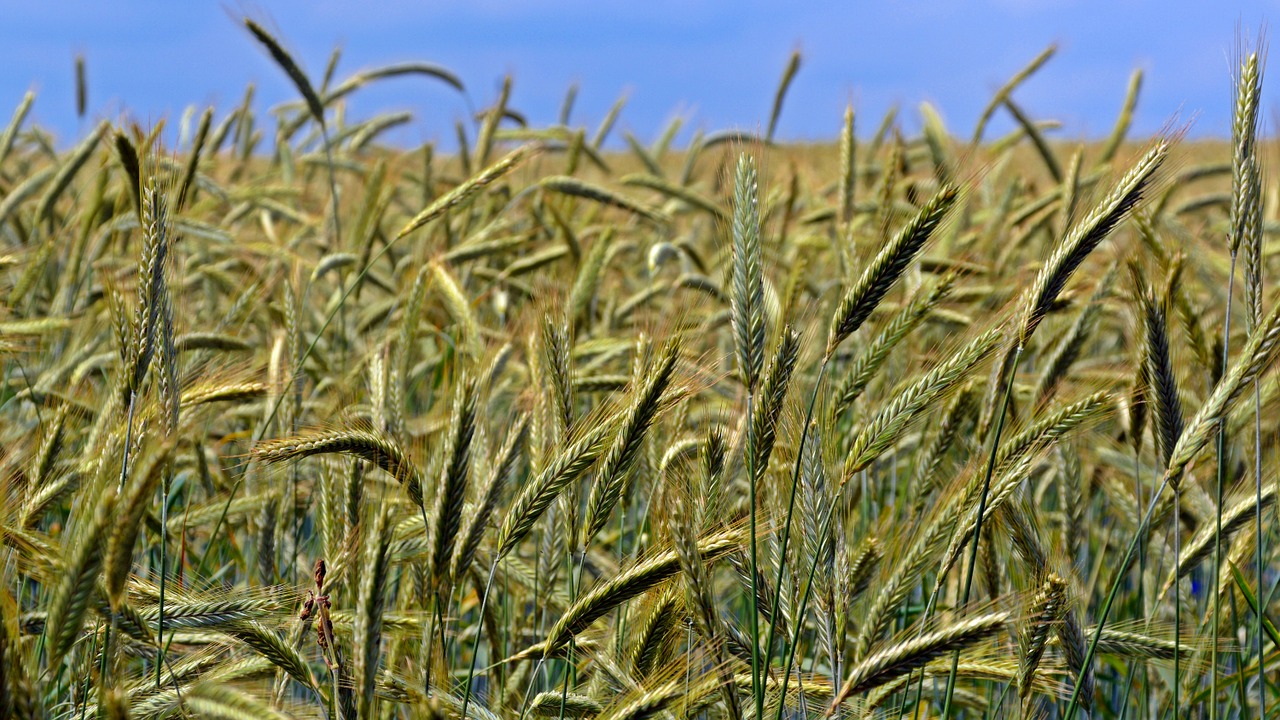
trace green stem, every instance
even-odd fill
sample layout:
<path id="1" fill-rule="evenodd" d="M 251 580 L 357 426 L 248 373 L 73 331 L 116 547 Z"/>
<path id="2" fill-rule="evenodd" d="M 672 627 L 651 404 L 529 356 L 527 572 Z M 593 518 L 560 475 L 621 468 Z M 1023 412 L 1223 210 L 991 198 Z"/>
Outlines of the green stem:
<path id="1" fill-rule="evenodd" d="M 1174 521 L 1172 531 L 1173 535 L 1174 555 L 1173 564 L 1175 576 L 1175 582 L 1173 588 L 1175 604 L 1174 621 L 1174 648 L 1173 653 L 1174 669 L 1172 687 L 1174 712 L 1176 716 L 1180 703 L 1180 676 L 1181 664 L 1180 660 L 1181 600 L 1180 587 L 1181 583 L 1178 579 L 1178 574 L 1180 570 L 1180 524 L 1181 520 L 1180 503 L 1180 494 L 1175 492 L 1174 505 Z M 1216 671 L 1213 678 L 1212 696 L 1210 700 L 1211 708 L 1216 707 Z M 1217 605 L 1216 598 L 1218 594 L 1216 584 L 1211 591 L 1215 597 L 1214 607 L 1216 614 Z M 1216 666 L 1216 649 L 1214 654 Z"/>
<path id="2" fill-rule="evenodd" d="M 164 540 L 166 536 L 165 523 L 167 519 L 165 515 L 167 488 L 166 484 L 165 491 L 162 495 L 161 522 L 161 567 L 157 645 L 159 654 L 157 662 L 156 683 L 157 691 L 161 686 L 161 672 L 164 662 L 163 629 L 165 593 L 164 556 Z M 132 433 L 137 395 L 136 390 L 131 390 L 128 409 L 125 441 L 118 492 L 123 493 L 128 473 L 132 440 Z M 112 628 L 115 626 L 115 613 L 113 612 Z M 110 633 L 106 638 L 109 642 Z"/>
<path id="3" fill-rule="evenodd" d="M 1255 519 L 1256 563 L 1256 576 L 1259 589 L 1257 594 L 1261 595 L 1265 569 L 1264 560 L 1264 549 L 1262 487 L 1261 403 L 1258 383 L 1255 378 L 1254 385 L 1255 415 L 1254 425 L 1255 453 L 1255 487 L 1256 515 Z M 1259 662 L 1258 673 L 1259 695 L 1258 717 L 1266 719 L 1265 695 L 1266 689 L 1262 646 L 1263 632 L 1263 614 L 1258 612 L 1255 631 Z"/>
<path id="4" fill-rule="evenodd" d="M 799 637 L 803 624 L 797 620 L 792 640 L 788 648 L 786 662 L 784 666 L 782 692 L 780 697 L 784 699 L 787 685 L 799 642 Z M 811 593 L 815 573 L 818 563 L 818 556 L 816 553 L 811 561 L 804 589 L 796 617 L 803 618 L 807 610 L 807 606 Z M 835 507 L 833 502 L 824 515 L 819 535 L 824 536 L 829 533 L 831 521 L 835 513 Z M 785 702 L 779 701 L 777 717 L 780 720 Z"/>
<path id="5" fill-rule="evenodd" d="M 107 678 L 107 659 L 111 638 L 111 631 L 114 627 L 116 622 L 116 614 L 112 612 L 112 623 L 108 628 L 104 637 L 103 648 L 99 664 L 99 676 L 101 685 L 105 686 Z M 85 673 L 81 694 L 80 720 L 85 720 L 88 704 L 89 687 L 92 678 L 90 673 Z M 89 658 L 93 657 L 96 651 L 97 637 L 97 629 L 101 624 L 100 617 L 95 624 L 95 628 L 90 646 Z"/>
<path id="6" fill-rule="evenodd" d="M 571 635 L 567 651 L 567 660 L 561 698 L 557 720 L 564 720 L 567 701 L 567 696 L 571 678 L 574 671 L 574 657 L 576 641 L 576 635 Z M 569 577 L 571 605 L 577 601 L 585 559 L 588 547 L 584 546 L 578 564 L 576 581 L 573 575 L 572 557 L 569 558 L 570 568 L 570 577 Z"/>
<path id="7" fill-rule="evenodd" d="M 745 462 L 749 485 L 749 506 L 750 560 L 751 572 L 748 602 L 752 645 L 751 649 L 752 663 L 752 692 L 756 710 L 755 718 L 763 718 L 764 701 L 761 677 L 761 663 L 759 645 L 759 628 L 757 603 L 758 589 L 757 512 L 757 491 L 753 458 L 755 441 L 753 428 L 754 392 L 748 388 L 746 422 L 747 440 L 745 444 L 746 450 Z"/>
<path id="8" fill-rule="evenodd" d="M 469 705 L 478 654 L 478 647 L 483 634 L 484 622 L 484 614 L 488 601 L 492 585 L 496 572 L 499 559 L 495 558 L 493 562 L 486 582 L 479 609 L 477 633 L 472 645 L 470 664 L 464 691 L 464 695 L 460 717 L 466 719 Z"/>
<path id="9" fill-rule="evenodd" d="M 1245 656 L 1248 646 L 1234 648 L 1232 652 L 1235 658 L 1235 674 L 1239 707 L 1242 712 L 1247 708 L 1248 696 L 1246 684 L 1247 680 L 1246 673 L 1242 670 L 1246 667 Z M 1239 611 L 1235 588 L 1231 586 L 1230 593 L 1230 602 L 1229 607 L 1232 628 L 1240 627 L 1240 620 Z M 1259 712 L 1259 718 L 1265 717 L 1265 713 Z"/>
<path id="10" fill-rule="evenodd" d="M 764 650 L 764 666 L 766 672 L 771 663 L 772 649 L 779 619 L 777 610 L 780 606 L 782 585 L 784 581 L 787 553 L 803 458 L 818 394 L 830 358 L 829 354 L 823 360 L 820 366 L 801 429 L 801 435 L 793 469 L 789 502 L 779 552 L 779 564 L 771 606 L 771 620 Z M 791 663 L 788 663 L 787 671 L 783 677 L 781 698 L 785 699 Z M 794 618 L 798 629 L 803 623 L 803 615 Z M 783 703 L 780 699 L 779 706 L 779 719 Z"/>
<path id="11" fill-rule="evenodd" d="M 1219 689 L 1218 650 L 1220 623 L 1220 606 L 1219 579 L 1221 564 L 1222 536 L 1222 507 L 1227 458 L 1225 420 L 1220 420 L 1217 429 L 1217 456 L 1214 555 L 1212 574 L 1212 623 L 1211 668 L 1211 695 L 1209 701 L 1209 720 L 1216 720 L 1217 716 Z M 1237 253 L 1232 252 L 1225 308 L 1223 337 L 1222 366 L 1225 372 L 1229 355 L 1232 299 L 1234 292 L 1234 284 Z"/>
<path id="12" fill-rule="evenodd" d="M 157 663 L 156 686 L 158 690 L 161 685 L 161 670 L 164 664 L 166 648 L 163 641 L 165 594 L 167 575 L 166 571 L 167 529 L 168 485 L 168 478 L 166 477 L 162 486 L 161 503 L 160 567 L 160 576 L 158 606 L 157 633 L 158 659 Z"/>
<path id="13" fill-rule="evenodd" d="M 1080 671 L 1075 680 L 1072 692 L 1064 716 L 1064 720 L 1073 720 L 1080 703 L 1081 684 L 1094 659 L 1100 638 L 1121 585 L 1134 560 L 1140 540 L 1148 531 L 1160 497 L 1165 489 L 1170 483 L 1170 478 L 1167 474 L 1158 486 L 1151 499 L 1141 521 L 1115 574 L 1110 590 L 1099 612 L 1098 619 Z"/>
<path id="14" fill-rule="evenodd" d="M 1150 627 L 1150 618 L 1154 617 L 1154 613 L 1147 613 L 1144 577 L 1146 576 L 1148 539 L 1144 536 L 1139 540 L 1138 561 L 1137 594 L 1138 614 L 1148 617 L 1147 627 L 1148 631 Z M 1149 667 L 1145 658 L 1140 661 L 1142 677 L 1142 685 L 1144 694 L 1138 715 L 1140 719 L 1146 717 L 1146 709 L 1151 705 Z M 1139 439 L 1134 458 L 1135 497 L 1140 507 L 1143 499 L 1141 473 L 1141 437 Z"/>
<path id="15" fill-rule="evenodd" d="M 1129 709 L 1129 703 L 1132 693 L 1135 677 L 1135 666 L 1131 665 L 1126 674 L 1126 684 L 1125 693 L 1121 702 L 1118 720 L 1126 720 Z M 1145 663 L 1142 667 L 1145 669 Z"/>
<path id="16" fill-rule="evenodd" d="M 1000 694 L 994 704 L 990 705 L 990 707 L 1000 709 L 1002 708 L 1009 691 L 1014 684 L 1010 682 L 1005 684 Z"/>
<path id="17" fill-rule="evenodd" d="M 1000 441 L 1005 424 L 1014 384 L 1014 378 L 1023 350 L 1023 343 L 1019 340 L 1010 365 L 1004 395 L 998 415 L 978 505 L 968 562 L 959 609 L 963 616 L 970 598 L 975 571 L 984 516 L 989 498 L 991 482 L 994 474 Z M 941 716 L 942 720 L 947 720 L 950 712 L 958 671 L 960 651 L 958 649 L 953 655 Z"/>
<path id="18" fill-rule="evenodd" d="M 438 609 L 438 601 L 433 601 L 427 626 L 425 632 L 424 669 L 424 695 L 430 698 L 431 678 L 431 666 L 433 657 L 435 625 Z M 425 532 L 428 536 L 428 542 L 430 542 L 430 527 L 425 509 L 425 502 L 419 504 Z M 428 592 L 433 597 L 438 598 L 438 594 L 433 586 Z M 429 598 L 423 598 L 424 606 Z M 436 584 L 429 579 L 430 584 Z"/>

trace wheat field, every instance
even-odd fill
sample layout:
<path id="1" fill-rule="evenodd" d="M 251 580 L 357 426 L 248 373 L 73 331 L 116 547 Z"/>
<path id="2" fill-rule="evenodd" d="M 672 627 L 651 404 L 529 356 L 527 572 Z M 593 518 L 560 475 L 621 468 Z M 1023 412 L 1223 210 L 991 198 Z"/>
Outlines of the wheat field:
<path id="1" fill-rule="evenodd" d="M 992 97 L 973 137 L 956 137 L 928 105 L 920 136 L 904 136 L 898 116 L 831 118 L 836 145 L 788 146 L 771 141 L 799 56 L 784 71 L 766 131 L 701 133 L 677 149 L 678 123 L 611 151 L 620 103 L 598 128 L 572 124 L 572 91 L 558 125 L 533 128 L 509 102 L 510 80 L 473 121 L 458 123 L 459 152 L 395 149 L 378 140 L 409 116 L 345 117 L 344 99 L 391 76 L 465 88 L 446 68 L 419 62 L 337 76 L 309 77 L 270 33 L 246 22 L 299 99 L 262 112 L 251 101 L 195 115 L 171 148 L 156 127 L 101 122 L 65 152 L 28 120 L 29 94 L 0 136 L 0 544 L 0 716 L 7 718 L 774 718 L 1262 718 L 1280 704 L 1276 518 L 1279 301 L 1270 289 L 1280 200 L 1259 134 L 1260 54 L 1239 53 L 1231 143 L 1187 142 L 1178 126 L 1155 138 L 1127 137 L 1142 78 L 1137 73 L 1108 141 L 1074 145 L 1045 138 L 1058 125 L 1016 105 L 1015 89 L 1053 54 L 1048 49 Z M 993 117 L 1013 117 L 1017 130 L 999 138 L 985 128 Z"/>

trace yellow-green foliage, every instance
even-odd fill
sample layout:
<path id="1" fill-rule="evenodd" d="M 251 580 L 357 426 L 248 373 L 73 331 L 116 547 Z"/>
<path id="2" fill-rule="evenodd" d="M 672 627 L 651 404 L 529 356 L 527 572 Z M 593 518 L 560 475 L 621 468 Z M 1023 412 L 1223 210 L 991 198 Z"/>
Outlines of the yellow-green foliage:
<path id="1" fill-rule="evenodd" d="M 1123 144 L 1133 97 L 1105 146 L 1056 145 L 1011 97 L 1051 50 L 999 92 L 982 123 L 1005 106 L 1021 126 L 1012 136 L 969 144 L 951 137 L 930 107 L 922 137 L 904 138 L 889 117 L 871 141 L 857 139 L 853 112 L 830 120 L 839 144 L 788 148 L 740 135 L 710 134 L 677 151 L 667 131 L 654 145 L 604 152 L 605 128 L 525 128 L 508 102 L 510 85 L 476 121 L 477 148 L 456 154 L 380 147 L 376 137 L 400 116 L 351 122 L 340 106 L 364 85 L 408 72 L 462 85 L 436 65 L 399 65 L 316 87 L 264 29 L 250 24 L 304 98 L 265 116 L 246 106 L 203 114 L 191 145 L 163 149 L 137 128 L 100 126 L 64 154 L 25 121 L 29 97 L 0 143 L 0 411 L 0 717 L 694 717 L 1044 716 L 1157 717 L 1168 710 L 1253 718 L 1280 698 L 1258 673 L 1276 674 L 1274 499 L 1277 386 L 1269 374 L 1280 337 L 1280 305 L 1268 289 L 1276 205 L 1256 133 L 1257 61 L 1244 58 L 1232 147 L 1161 137 Z M 794 56 L 776 95 L 771 131 L 800 58 Z"/>

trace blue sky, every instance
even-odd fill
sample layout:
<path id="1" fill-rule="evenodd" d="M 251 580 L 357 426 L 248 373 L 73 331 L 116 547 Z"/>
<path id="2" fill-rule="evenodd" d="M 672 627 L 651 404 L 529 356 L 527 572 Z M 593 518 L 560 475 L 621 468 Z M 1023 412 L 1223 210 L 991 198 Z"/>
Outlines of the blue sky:
<path id="1" fill-rule="evenodd" d="M 260 110 L 295 97 L 291 84 L 237 21 L 246 13 L 274 30 L 317 82 L 333 47 L 343 48 L 338 78 L 360 69 L 411 59 L 441 63 L 462 77 L 475 108 L 490 104 L 505 73 L 514 75 L 512 105 L 538 124 L 553 122 L 569 84 L 580 86 L 573 122 L 594 126 L 622 92 L 629 98 L 618 127 L 650 140 L 676 114 L 686 119 L 685 141 L 693 128 L 754 130 L 766 125 L 774 88 L 790 52 L 798 47 L 805 57 L 778 127 L 783 139 L 823 139 L 836 134 L 847 102 L 858 112 L 860 134 L 870 133 L 889 106 L 901 104 L 905 126 L 916 127 L 920 101 L 938 107 L 952 132 L 966 137 L 993 90 L 1052 41 L 1059 44 L 1058 55 L 1014 96 L 1033 117 L 1061 119 L 1060 138 L 1097 137 L 1109 132 L 1133 68 L 1147 73 L 1134 131 L 1155 132 L 1175 118 L 1193 121 L 1191 136 L 1229 135 L 1232 61 L 1239 39 L 1280 18 L 1280 0 L 1232 3 L 1203 0 L 1076 2 L 1069 0 L 966 0 L 859 2 L 646 0 L 642 2 L 475 0 L 470 2 L 290 0 L 243 3 L 188 0 L 63 0 L 55 5 L 0 0 L 0 123 L 29 88 L 38 91 L 33 117 L 67 144 L 97 118 L 130 116 L 148 125 L 165 116 L 175 125 L 188 105 L 215 105 L 219 116 L 240 101 L 246 83 L 255 82 Z M 468 105 L 440 83 L 414 78 L 394 80 L 351 97 L 348 113 L 361 118 L 386 110 L 411 110 L 416 119 L 394 137 L 407 145 L 433 139 L 451 145 L 454 120 L 468 115 Z M 72 64 L 77 53 L 87 58 L 89 122 L 76 121 Z M 1274 94 L 1264 93 L 1264 118 L 1271 126 Z M 1003 118 L 993 132 L 1009 127 Z"/>

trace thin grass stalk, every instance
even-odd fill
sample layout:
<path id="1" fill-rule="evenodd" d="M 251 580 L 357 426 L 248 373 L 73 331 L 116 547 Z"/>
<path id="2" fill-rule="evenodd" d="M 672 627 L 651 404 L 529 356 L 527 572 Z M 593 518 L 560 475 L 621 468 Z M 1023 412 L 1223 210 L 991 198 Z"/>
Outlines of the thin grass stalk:
<path id="1" fill-rule="evenodd" d="M 1179 583 L 1175 582 L 1173 589 L 1174 599 L 1174 621 L 1173 636 L 1175 640 L 1173 663 L 1172 704 L 1175 714 L 1180 710 L 1181 657 L 1178 640 L 1181 632 L 1181 595 Z M 1180 561 L 1181 539 L 1181 494 L 1175 490 L 1173 523 L 1174 567 L 1178 568 Z M 1217 689 L 1217 679 L 1215 666 L 1210 701 L 1211 708 L 1216 707 Z M 1214 596 L 1215 594 L 1214 612 L 1217 612 L 1216 598 L 1217 594 L 1215 585 Z M 1214 654 L 1214 663 L 1216 667 L 1216 648 Z"/>
<path id="2" fill-rule="evenodd" d="M 1106 623 L 1124 577 L 1128 572 L 1137 553 L 1137 547 L 1141 539 L 1146 536 L 1165 488 L 1171 485 L 1171 476 L 1166 474 L 1156 488 L 1136 531 L 1119 565 L 1115 571 L 1111 588 L 1099 610 L 1093 634 L 1087 649 L 1081 671 L 1076 676 L 1071 696 L 1064 714 L 1064 720 L 1074 720 L 1076 712 L 1081 703 L 1081 691 L 1085 675 L 1092 663 Z"/>
<path id="3" fill-rule="evenodd" d="M 959 607 L 963 615 L 970 598 L 975 571 L 984 516 L 989 495 L 991 483 L 995 470 L 1000 441 L 1006 421 L 1014 383 L 1010 376 L 1005 383 L 1005 391 L 998 415 L 978 503 L 968 562 Z M 949 716 L 954 696 L 959 660 L 959 650 L 952 656 L 952 665 L 948 678 L 941 718 L 946 720 Z M 1016 372 L 1023 350 L 1023 344 L 1020 338 L 1008 367 L 1011 376 Z"/>
<path id="4" fill-rule="evenodd" d="M 1261 434 L 1261 398 L 1258 378 L 1253 379 L 1254 398 L 1254 462 L 1255 484 L 1255 546 L 1256 574 L 1258 585 L 1258 594 L 1261 595 L 1262 585 L 1265 574 L 1264 554 L 1265 542 L 1263 527 L 1262 436 Z M 1256 617 L 1255 634 L 1256 650 L 1258 661 L 1258 716 L 1266 719 L 1266 698 L 1265 663 L 1262 646 L 1265 628 L 1265 613 L 1257 612 Z M 1261 321 L 1260 307 L 1253 306 L 1250 313 L 1252 327 L 1256 328 Z M 1256 274 L 1257 287 L 1254 293 L 1255 297 L 1261 297 L 1261 272 Z M 1254 237 L 1251 242 L 1260 247 L 1261 237 Z M 1244 673 L 1242 668 L 1239 673 L 1242 677 Z M 1255 207 L 1255 213 L 1261 209 Z"/>
<path id="5" fill-rule="evenodd" d="M 161 686 L 161 669 L 164 665 L 166 646 L 164 642 L 163 633 L 165 617 L 165 590 L 167 582 L 166 566 L 167 562 L 167 523 L 168 483 L 167 479 L 162 482 L 161 505 L 160 569 L 159 613 L 157 619 L 157 629 L 156 634 L 159 651 L 159 662 L 157 662 L 156 685 L 158 691 Z"/>
<path id="6" fill-rule="evenodd" d="M 174 347 L 173 312 L 169 293 L 167 289 L 158 299 L 162 306 L 158 323 L 159 339 L 159 357 L 160 363 L 158 381 L 161 426 L 168 440 L 176 439 L 180 408 L 177 357 Z M 168 525 L 168 511 L 173 470 L 171 460 L 166 458 L 162 470 L 161 486 L 160 579 L 159 621 L 157 639 L 159 650 L 158 666 L 165 666 L 165 654 L 168 648 L 162 637 L 164 610 L 164 593 L 167 583 Z"/>
<path id="7" fill-rule="evenodd" d="M 782 691 L 780 697 L 785 699 L 787 687 L 795 660 L 795 656 L 800 644 L 800 636 L 804 628 L 803 619 L 806 615 L 808 603 L 812 593 L 816 571 L 820 563 L 821 554 L 814 554 L 811 560 L 804 587 L 796 614 L 797 621 L 794 625 L 793 637 L 788 647 L 787 659 L 784 665 L 782 676 Z M 835 515 L 836 503 L 829 503 L 819 529 L 818 537 L 827 537 L 831 529 L 831 523 Z M 775 720 L 781 720 L 785 703 L 780 700 L 777 714 Z M 803 452 L 797 454 L 797 463 L 802 462 Z M 815 385 L 815 396 L 819 385 Z"/>
<path id="8" fill-rule="evenodd" d="M 465 683 L 460 718 L 466 718 L 471 696 L 478 655 L 478 647 L 483 634 L 478 630 L 471 646 L 471 658 Z M 481 629 L 483 626 L 483 618 L 488 602 L 494 578 L 496 574 L 499 560 L 495 558 L 491 565 L 481 598 L 478 615 L 481 620 Z"/>
<path id="9" fill-rule="evenodd" d="M 779 553 L 779 566 L 771 608 L 776 612 L 780 602 L 787 555 L 787 546 L 790 534 L 806 441 L 810 433 L 806 430 L 812 423 L 817 397 L 828 363 L 829 356 L 820 364 L 818 374 L 807 407 L 792 474 L 791 488 Z M 804 625 L 804 615 L 814 571 L 822 554 L 814 552 L 809 583 L 806 587 L 799 614 L 795 616 L 795 629 L 783 674 L 777 719 L 781 719 L 796 648 Z M 765 673 L 771 663 L 772 649 L 776 629 L 779 622 L 770 622 L 768 638 L 765 648 Z M 829 532 L 829 520 L 834 507 L 833 502 L 826 521 L 818 537 L 826 537 Z"/>
<path id="10" fill-rule="evenodd" d="M 1256 574 L 1260 595 L 1265 574 L 1264 549 L 1262 470 L 1261 401 L 1258 379 L 1253 380 L 1254 389 L 1254 443 L 1255 477 L 1255 544 Z M 1264 631 L 1265 614 L 1260 612 L 1256 616 L 1255 632 L 1256 652 L 1258 660 L 1258 716 L 1266 719 L 1266 697 L 1265 664 L 1262 646 Z M 1243 668 L 1239 673 L 1243 676 Z"/>
<path id="11" fill-rule="evenodd" d="M 1215 511 L 1215 525 L 1213 567 L 1211 572 L 1212 592 L 1212 620 L 1210 717 L 1216 719 L 1219 677 L 1218 666 L 1220 611 L 1220 594 L 1217 590 L 1220 584 L 1222 517 L 1222 506 L 1227 467 L 1226 415 L 1217 422 L 1216 433 Z M 1231 254 L 1223 329 L 1222 367 L 1226 369 L 1229 358 L 1231 315 L 1238 252 L 1233 248 Z M 1174 690 L 1176 707 L 1178 687 L 1178 655 L 1175 654 Z M 1176 542 L 1179 528 L 1175 523 L 1175 569 L 1179 567 Z M 1180 596 L 1175 583 L 1175 595 L 1176 610 L 1180 610 Z M 1175 518 L 1178 510 L 1180 495 L 1175 497 Z M 1175 619 L 1175 631 L 1180 628 Z"/>

